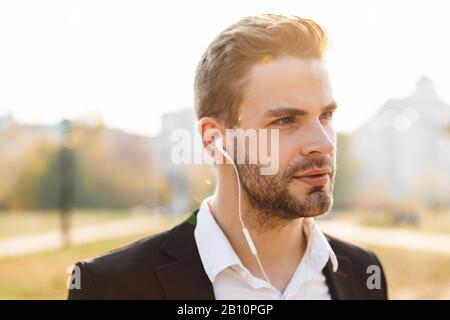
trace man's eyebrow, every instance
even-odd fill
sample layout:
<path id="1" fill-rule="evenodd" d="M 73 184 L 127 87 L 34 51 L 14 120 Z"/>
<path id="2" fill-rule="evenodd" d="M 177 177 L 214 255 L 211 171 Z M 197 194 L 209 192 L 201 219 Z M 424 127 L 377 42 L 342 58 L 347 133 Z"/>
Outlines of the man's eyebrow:
<path id="1" fill-rule="evenodd" d="M 329 104 L 322 108 L 322 112 L 331 112 L 336 110 L 337 109 L 337 105 L 336 102 L 333 102 Z"/>
<path id="2" fill-rule="evenodd" d="M 308 115 L 309 111 L 303 109 L 288 107 L 278 107 L 280 108 L 271 109 L 264 112 L 262 116 L 264 118 L 290 116 L 303 116 Z M 337 109 L 337 103 L 333 102 L 321 108 L 321 112 L 329 112 L 333 111 Z"/>

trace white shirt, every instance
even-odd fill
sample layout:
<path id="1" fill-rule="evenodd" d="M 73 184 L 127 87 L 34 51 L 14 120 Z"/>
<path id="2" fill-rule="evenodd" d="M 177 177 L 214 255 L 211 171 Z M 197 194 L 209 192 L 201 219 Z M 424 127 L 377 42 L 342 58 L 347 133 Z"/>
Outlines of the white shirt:
<path id="1" fill-rule="evenodd" d="M 212 196 L 203 200 L 197 215 L 197 221 L 194 234 L 202 263 L 213 287 L 216 300 L 223 300 L 236 299 L 240 300 L 251 299 L 301 300 L 305 299 L 324 300 L 330 300 L 331 298 L 325 277 L 322 271 L 330 258 L 334 273 L 338 267 L 336 257 L 327 240 L 315 222 L 314 218 L 304 218 L 304 228 L 308 240 L 306 252 L 283 293 L 263 279 L 253 276 L 247 268 L 243 265 L 227 238 L 211 213 L 208 203 Z"/>

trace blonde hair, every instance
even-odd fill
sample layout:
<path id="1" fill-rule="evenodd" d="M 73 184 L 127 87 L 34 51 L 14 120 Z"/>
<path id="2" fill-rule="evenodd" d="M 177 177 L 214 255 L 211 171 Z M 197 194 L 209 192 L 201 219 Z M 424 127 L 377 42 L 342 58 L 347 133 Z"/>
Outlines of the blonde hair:
<path id="1" fill-rule="evenodd" d="M 239 119 L 239 109 L 246 83 L 246 74 L 254 64 L 268 62 L 280 56 L 291 56 L 305 58 L 315 58 L 322 59 L 327 45 L 327 36 L 325 30 L 313 21 L 295 16 L 287 16 L 271 14 L 265 14 L 244 18 L 227 28 L 218 35 L 207 48 L 198 65 L 196 71 L 194 85 L 194 106 L 196 114 L 199 119 L 206 116 L 213 117 L 230 127 L 236 126 Z"/>

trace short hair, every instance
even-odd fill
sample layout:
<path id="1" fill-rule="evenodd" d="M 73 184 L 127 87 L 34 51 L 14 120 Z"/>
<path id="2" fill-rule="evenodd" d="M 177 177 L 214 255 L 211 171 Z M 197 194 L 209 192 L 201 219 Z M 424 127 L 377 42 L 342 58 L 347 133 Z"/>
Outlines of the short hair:
<path id="1" fill-rule="evenodd" d="M 259 62 L 271 61 L 279 56 L 291 56 L 303 58 L 313 58 L 322 59 L 327 45 L 327 35 L 325 30 L 314 21 L 296 16 L 287 16 L 272 14 L 265 14 L 243 18 L 223 31 L 213 40 L 204 53 L 197 67 L 194 82 L 194 107 L 196 114 L 199 119 L 206 116 L 213 117 L 230 127 L 235 126 L 239 120 L 239 109 L 246 83 L 246 76 L 251 67 Z"/>

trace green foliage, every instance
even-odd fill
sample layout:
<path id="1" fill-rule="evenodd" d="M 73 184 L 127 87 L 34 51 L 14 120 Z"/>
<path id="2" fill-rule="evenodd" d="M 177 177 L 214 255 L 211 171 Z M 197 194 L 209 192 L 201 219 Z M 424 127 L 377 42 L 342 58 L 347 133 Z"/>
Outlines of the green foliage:
<path id="1" fill-rule="evenodd" d="M 57 208 L 64 202 L 69 202 L 76 207 L 80 208 L 99 207 L 108 207 L 123 208 L 138 205 L 163 205 L 159 200 L 167 198 L 168 188 L 163 175 L 152 155 L 148 140 L 118 132 L 113 133 L 101 126 L 92 127 L 81 125 L 73 124 L 64 139 L 64 146 L 57 141 L 44 138 L 30 144 L 21 159 L 18 173 L 15 177 L 12 192 L 5 199 L 6 207 L 14 209 L 24 209 L 41 208 L 46 209 Z M 68 200 L 62 201 L 65 196 Z M 157 198 L 152 195 L 159 194 Z"/>
<path id="2" fill-rule="evenodd" d="M 24 154 L 26 156 L 15 182 L 14 190 L 7 200 L 8 206 L 16 209 L 27 208 L 37 208 L 41 207 L 40 188 L 41 179 L 47 170 L 48 164 L 57 152 L 57 146 L 52 142 L 43 139 L 30 147 Z"/>

